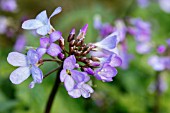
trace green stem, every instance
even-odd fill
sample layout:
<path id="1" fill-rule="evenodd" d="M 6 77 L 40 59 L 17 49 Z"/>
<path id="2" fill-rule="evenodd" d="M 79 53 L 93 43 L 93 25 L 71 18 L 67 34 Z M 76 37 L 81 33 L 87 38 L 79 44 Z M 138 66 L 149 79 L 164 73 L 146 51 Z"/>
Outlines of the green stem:
<path id="1" fill-rule="evenodd" d="M 61 66 L 58 71 L 56 76 L 57 76 L 53 87 L 49 97 L 48 101 L 46 105 L 46 108 L 44 113 L 50 113 L 52 106 L 56 93 L 57 93 L 60 82 L 60 73 L 62 69 L 62 66 Z"/>

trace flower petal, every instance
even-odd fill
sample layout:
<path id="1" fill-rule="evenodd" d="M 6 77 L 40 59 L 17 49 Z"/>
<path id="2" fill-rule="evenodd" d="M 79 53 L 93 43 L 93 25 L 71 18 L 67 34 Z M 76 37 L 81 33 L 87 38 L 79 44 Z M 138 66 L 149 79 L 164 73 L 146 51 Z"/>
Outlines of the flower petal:
<path id="1" fill-rule="evenodd" d="M 76 59 L 74 55 L 72 55 L 68 57 L 64 60 L 63 68 L 66 69 L 67 69 L 71 70 L 75 68 L 76 63 Z"/>
<path id="2" fill-rule="evenodd" d="M 92 87 L 87 84 L 82 84 L 82 88 L 86 90 L 91 93 L 92 93 L 95 91 L 91 88 Z"/>
<path id="3" fill-rule="evenodd" d="M 81 95 L 81 93 L 79 89 L 75 89 L 73 90 L 68 92 L 69 95 L 74 98 L 79 98 Z"/>
<path id="4" fill-rule="evenodd" d="M 19 84 L 26 80 L 30 75 L 30 68 L 28 67 L 20 67 L 18 68 L 11 73 L 10 77 L 10 81 L 14 84 Z"/>
<path id="5" fill-rule="evenodd" d="M 43 38 L 40 38 L 40 46 L 44 48 L 48 48 L 47 47 L 49 43 L 49 38 L 45 37 L 41 37 Z"/>
<path id="6" fill-rule="evenodd" d="M 27 52 L 27 59 L 29 64 L 36 64 L 39 60 L 39 56 L 37 52 L 35 51 L 37 50 L 31 49 Z"/>
<path id="7" fill-rule="evenodd" d="M 36 32 L 37 34 L 41 35 L 45 36 L 44 35 L 48 34 L 48 33 L 50 30 L 50 25 L 48 24 L 46 25 L 45 25 L 37 29 Z"/>
<path id="8" fill-rule="evenodd" d="M 62 34 L 60 31 L 55 31 L 51 33 L 49 37 L 50 41 L 50 43 L 52 43 L 60 39 Z"/>
<path id="9" fill-rule="evenodd" d="M 35 83 L 41 83 L 43 79 L 43 74 L 41 70 L 36 66 L 33 65 L 31 69 L 32 76 Z"/>
<path id="10" fill-rule="evenodd" d="M 56 8 L 49 18 L 50 19 L 52 19 L 50 18 L 54 16 L 62 11 L 62 9 L 63 8 L 59 7 L 57 8 Z"/>
<path id="11" fill-rule="evenodd" d="M 42 48 L 40 47 L 36 49 L 36 50 L 38 54 L 39 59 L 41 59 L 44 54 L 46 53 L 47 49 L 46 48 Z"/>
<path id="12" fill-rule="evenodd" d="M 47 53 L 50 55 L 56 57 L 54 56 L 58 56 L 59 52 L 60 54 L 62 50 L 61 50 L 60 46 L 56 45 L 58 44 L 53 43 L 52 42 L 47 50 Z"/>
<path id="13" fill-rule="evenodd" d="M 107 50 L 112 49 L 114 49 L 116 46 L 118 42 L 118 34 L 119 33 L 115 32 L 111 34 L 99 42 L 95 43 L 95 45 L 101 48 L 103 48 Z"/>
<path id="14" fill-rule="evenodd" d="M 63 82 L 64 82 L 64 81 L 66 77 L 66 76 L 70 76 L 66 73 L 66 70 L 64 68 L 60 73 L 60 81 Z"/>
<path id="15" fill-rule="evenodd" d="M 84 73 L 76 70 L 71 70 L 71 75 L 76 82 L 77 83 L 84 82 L 85 78 L 85 77 Z"/>
<path id="16" fill-rule="evenodd" d="M 47 14 L 45 9 L 44 11 L 40 12 L 36 17 L 37 20 L 41 21 L 44 25 L 48 23 L 48 19 Z"/>
<path id="17" fill-rule="evenodd" d="M 9 52 L 7 59 L 8 63 L 14 66 L 27 66 L 27 62 L 26 55 L 16 52 L 11 52 L 10 54 Z"/>
<path id="18" fill-rule="evenodd" d="M 90 96 L 90 94 L 87 90 L 81 89 L 80 88 L 81 94 L 84 98 L 89 98 Z"/>
<path id="19" fill-rule="evenodd" d="M 75 83 L 72 77 L 70 76 L 66 76 L 65 81 L 64 79 L 64 84 L 67 91 L 69 91 L 73 90 L 73 89 L 75 85 Z"/>
<path id="20" fill-rule="evenodd" d="M 35 19 L 29 19 L 31 20 L 24 21 L 23 25 L 22 23 L 22 28 L 24 29 L 33 30 L 31 29 L 36 29 L 41 27 L 45 25 L 40 21 Z"/>
<path id="21" fill-rule="evenodd" d="M 117 56 L 114 54 L 113 54 L 110 59 L 110 63 L 109 64 L 113 67 L 117 67 L 121 65 L 122 63 L 122 62 L 121 58 Z"/>

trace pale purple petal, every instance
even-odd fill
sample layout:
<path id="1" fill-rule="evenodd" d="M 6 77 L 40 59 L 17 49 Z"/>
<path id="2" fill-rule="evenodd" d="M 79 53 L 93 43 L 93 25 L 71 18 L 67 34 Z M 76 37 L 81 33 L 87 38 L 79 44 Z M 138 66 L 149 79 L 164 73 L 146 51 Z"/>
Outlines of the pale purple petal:
<path id="1" fill-rule="evenodd" d="M 41 83 L 43 79 L 43 74 L 41 70 L 36 66 L 33 65 L 31 69 L 32 77 L 34 82 L 37 83 Z"/>
<path id="2" fill-rule="evenodd" d="M 74 98 L 79 98 L 81 95 L 81 93 L 79 89 L 73 89 L 73 90 L 68 92 L 69 95 Z"/>
<path id="3" fill-rule="evenodd" d="M 84 98 L 89 98 L 90 96 L 90 94 L 87 90 L 81 89 L 80 88 L 81 94 Z"/>
<path id="4" fill-rule="evenodd" d="M 30 49 L 27 53 L 27 59 L 29 64 L 36 64 L 39 60 L 39 56 L 37 52 L 33 49 Z"/>
<path id="5" fill-rule="evenodd" d="M 44 54 L 46 53 L 47 49 L 46 48 L 42 48 L 40 47 L 36 49 L 39 59 L 41 59 Z"/>
<path id="6" fill-rule="evenodd" d="M 50 43 L 54 42 L 60 39 L 62 35 L 63 34 L 59 31 L 55 31 L 51 33 L 49 37 L 50 41 Z"/>
<path id="7" fill-rule="evenodd" d="M 17 9 L 17 5 L 16 0 L 0 0 L 0 6 L 2 10 L 6 11 L 13 12 Z"/>
<path id="8" fill-rule="evenodd" d="M 159 47 L 158 45 L 157 51 L 159 54 L 163 54 L 166 50 L 166 47 L 164 45 L 160 45 Z"/>
<path id="9" fill-rule="evenodd" d="M 45 9 L 44 11 L 40 12 L 36 17 L 37 20 L 41 21 L 44 25 L 47 24 L 48 24 L 48 19 L 47 14 Z"/>
<path id="10" fill-rule="evenodd" d="M 160 6 L 162 10 L 168 13 L 170 13 L 170 0 L 158 0 Z"/>
<path id="11" fill-rule="evenodd" d="M 16 52 L 11 52 L 10 54 L 9 52 L 7 59 L 8 63 L 14 66 L 27 66 L 27 60 L 26 55 Z"/>
<path id="12" fill-rule="evenodd" d="M 136 50 L 138 53 L 142 54 L 146 54 L 150 52 L 151 50 L 151 44 L 149 43 L 141 43 L 137 45 Z"/>
<path id="13" fill-rule="evenodd" d="M 56 8 L 49 18 L 50 19 L 51 18 L 62 11 L 62 9 L 63 8 L 60 7 Z"/>
<path id="14" fill-rule="evenodd" d="M 151 67 L 152 66 L 153 69 L 157 71 L 161 71 L 165 69 L 164 61 L 163 63 L 161 59 L 162 58 L 160 58 L 157 56 L 153 56 L 148 59 L 148 63 Z"/>
<path id="15" fill-rule="evenodd" d="M 115 48 L 118 42 L 118 34 L 119 33 L 115 32 L 111 34 L 105 38 L 101 41 L 97 43 L 95 43 L 95 45 L 101 48 L 107 49 L 105 50 L 114 49 Z"/>
<path id="16" fill-rule="evenodd" d="M 122 62 L 121 58 L 117 56 L 114 54 L 113 54 L 110 59 L 110 63 L 109 64 L 113 67 L 117 67 L 121 65 L 122 63 Z"/>
<path id="17" fill-rule="evenodd" d="M 61 50 L 60 46 L 56 45 L 58 44 L 52 43 L 51 43 L 47 50 L 47 53 L 50 55 L 56 57 L 54 56 L 58 56 L 59 52 L 60 54 L 62 50 Z"/>
<path id="18" fill-rule="evenodd" d="M 102 28 L 101 17 L 100 15 L 95 15 L 94 20 L 94 28 L 100 30 Z"/>
<path id="19" fill-rule="evenodd" d="M 71 70 L 75 68 L 76 60 L 75 56 L 73 55 L 70 56 L 64 60 L 63 68 L 66 69 L 67 69 Z"/>
<path id="20" fill-rule="evenodd" d="M 85 35 L 87 31 L 88 28 L 88 24 L 86 24 L 81 28 L 80 32 L 84 34 Z"/>
<path id="21" fill-rule="evenodd" d="M 69 76 L 64 68 L 60 73 L 60 81 L 63 82 L 64 82 L 65 78 L 68 76 Z"/>
<path id="22" fill-rule="evenodd" d="M 91 75 L 94 75 L 94 72 L 91 68 L 87 67 L 88 68 L 84 68 L 84 71 Z"/>
<path id="23" fill-rule="evenodd" d="M 18 68 L 11 73 L 10 77 L 10 81 L 14 84 L 19 84 L 26 80 L 30 75 L 30 68 L 28 67 L 20 67 Z"/>
<path id="24" fill-rule="evenodd" d="M 72 77 L 70 76 L 66 76 L 65 80 L 64 81 L 64 85 L 67 91 L 69 91 L 73 90 L 73 89 L 75 85 L 75 83 Z"/>
<path id="25" fill-rule="evenodd" d="M 83 82 L 85 80 L 85 76 L 84 73 L 76 70 L 71 70 L 71 75 L 75 82 L 78 83 Z"/>
<path id="26" fill-rule="evenodd" d="M 92 93 L 95 91 L 91 88 L 92 87 L 87 84 L 84 84 L 83 83 L 82 88 L 91 93 Z"/>
<path id="27" fill-rule="evenodd" d="M 0 16 L 0 34 L 3 34 L 7 31 L 7 27 L 8 23 L 7 18 L 3 16 Z"/>
<path id="28" fill-rule="evenodd" d="M 35 84 L 35 82 L 33 81 L 29 84 L 29 88 L 34 88 Z"/>
<path id="29" fill-rule="evenodd" d="M 48 48 L 47 47 L 49 43 L 49 38 L 45 37 L 41 37 L 43 38 L 40 38 L 40 46 L 44 48 Z"/>
<path id="30" fill-rule="evenodd" d="M 31 20 L 24 21 L 23 25 L 22 23 L 22 28 L 25 29 L 31 30 L 39 28 L 43 26 L 44 26 L 42 22 L 38 20 L 34 19 L 29 19 Z"/>
<path id="31" fill-rule="evenodd" d="M 48 34 L 50 31 L 50 25 L 48 24 L 43 26 L 42 26 L 37 29 L 36 32 L 37 34 L 42 35 L 43 35 L 43 36 Z"/>

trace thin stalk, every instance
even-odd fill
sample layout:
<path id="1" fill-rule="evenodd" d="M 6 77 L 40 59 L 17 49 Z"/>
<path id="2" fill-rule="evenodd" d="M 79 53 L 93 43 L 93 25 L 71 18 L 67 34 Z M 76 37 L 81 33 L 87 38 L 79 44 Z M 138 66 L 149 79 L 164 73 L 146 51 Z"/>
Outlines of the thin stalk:
<path id="1" fill-rule="evenodd" d="M 58 71 L 56 75 L 56 79 L 53 87 L 49 97 L 48 101 L 46 105 L 46 108 L 44 113 L 50 113 L 52 106 L 56 93 L 57 93 L 60 82 L 60 73 L 62 69 L 62 66 L 61 66 Z"/>
<path id="2" fill-rule="evenodd" d="M 51 74 L 59 69 L 60 67 L 57 68 L 49 72 L 45 75 L 44 75 L 43 79 L 50 75 Z"/>
<path id="3" fill-rule="evenodd" d="M 154 107 L 153 111 L 154 109 L 153 113 L 160 113 L 160 101 L 161 97 L 160 99 L 161 94 L 160 87 L 160 72 L 157 72 L 156 75 L 156 85 L 155 98 L 155 103 Z"/>

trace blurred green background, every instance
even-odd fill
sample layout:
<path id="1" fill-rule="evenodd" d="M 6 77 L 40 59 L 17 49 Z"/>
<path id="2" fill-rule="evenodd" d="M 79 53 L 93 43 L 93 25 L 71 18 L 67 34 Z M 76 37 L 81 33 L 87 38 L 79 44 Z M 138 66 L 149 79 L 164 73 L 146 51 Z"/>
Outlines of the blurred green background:
<path id="1" fill-rule="evenodd" d="M 93 19 L 95 14 L 100 14 L 103 22 L 108 22 L 114 25 L 114 20 L 129 17 L 136 18 L 138 17 L 150 22 L 152 26 L 152 40 L 157 44 L 165 44 L 165 39 L 170 37 L 170 15 L 161 10 L 157 2 L 153 2 L 146 8 L 140 8 L 134 0 L 43 0 L 17 0 L 18 7 L 16 12 L 12 13 L 10 12 L 0 11 L 0 16 L 4 15 L 10 20 L 9 22 L 14 30 L 23 32 L 26 36 L 27 42 L 27 46 L 39 47 L 39 36 L 32 35 L 30 32 L 22 30 L 20 21 L 23 16 L 30 18 L 34 18 L 37 14 L 43 10 L 47 10 L 48 16 L 56 7 L 61 6 L 63 10 L 63 12 L 52 18 L 51 22 L 55 29 L 59 30 L 63 33 L 63 37 L 66 38 L 73 27 L 76 28 L 76 34 L 78 34 L 79 30 L 84 24 L 88 23 L 89 27 L 86 37 L 86 42 L 95 42 L 99 35 L 93 26 Z M 67 93 L 63 85 L 60 86 L 53 105 L 51 113 L 153 113 L 153 108 L 155 100 L 154 92 L 153 94 L 148 91 L 148 87 L 155 78 L 155 73 L 151 67 L 147 63 L 148 56 L 154 54 L 154 52 L 147 55 L 140 55 L 135 52 L 135 43 L 133 37 L 128 37 L 129 52 L 134 54 L 135 58 L 131 62 L 129 68 L 126 70 L 119 69 L 118 75 L 114 78 L 113 82 L 107 83 L 93 79 L 93 87 L 95 91 L 91 98 L 87 99 L 82 98 L 76 99 L 71 98 Z M 29 89 L 28 86 L 32 79 L 31 77 L 21 84 L 16 86 L 9 81 L 9 75 L 15 68 L 8 64 L 6 60 L 8 53 L 12 51 L 16 38 L 16 36 L 9 38 L 5 35 L 1 34 L 0 37 L 0 113 L 41 113 L 44 111 L 46 103 L 54 82 L 55 74 L 53 74 L 43 80 L 43 84 L 37 85 L 33 89 Z M 170 88 L 161 95 L 160 113 L 170 113 Z M 48 63 L 41 67 L 44 74 L 53 69 L 54 69 L 55 64 Z M 168 86 L 170 86 L 169 72 L 165 72 L 162 74 L 165 78 Z"/>

